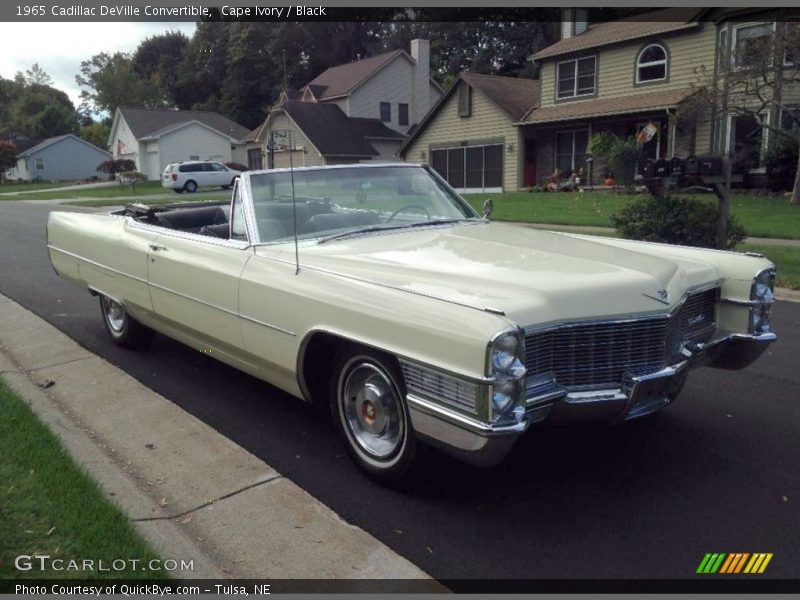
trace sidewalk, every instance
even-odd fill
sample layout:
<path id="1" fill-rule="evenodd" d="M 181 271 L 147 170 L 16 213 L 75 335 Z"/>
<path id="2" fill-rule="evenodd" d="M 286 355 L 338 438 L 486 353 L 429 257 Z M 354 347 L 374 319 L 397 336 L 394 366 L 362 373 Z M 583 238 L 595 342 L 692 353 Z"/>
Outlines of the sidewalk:
<path id="1" fill-rule="evenodd" d="M 11 389 L 27 401 L 37 415 L 58 435 L 69 454 L 98 481 L 105 492 L 128 514 L 138 530 L 165 559 L 194 560 L 194 572 L 180 574 L 183 578 L 336 579 L 405 579 L 428 580 L 431 592 L 443 589 L 425 573 L 362 530 L 343 521 L 338 515 L 265 463 L 191 415 L 99 357 L 92 354 L 51 325 L 0 294 L 0 373 Z"/>

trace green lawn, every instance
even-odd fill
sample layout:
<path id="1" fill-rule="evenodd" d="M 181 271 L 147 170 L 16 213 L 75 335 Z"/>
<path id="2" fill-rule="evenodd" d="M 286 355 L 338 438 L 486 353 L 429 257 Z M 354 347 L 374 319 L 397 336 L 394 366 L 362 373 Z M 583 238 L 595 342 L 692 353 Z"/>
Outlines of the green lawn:
<path id="1" fill-rule="evenodd" d="M 601 192 L 568 193 L 518 192 L 496 194 L 478 194 L 465 196 L 479 212 L 486 197 L 492 198 L 494 205 L 493 219 L 498 220 L 555 224 L 598 226 L 610 226 L 609 217 L 634 199 L 635 195 Z M 800 206 L 790 205 L 785 197 L 766 197 L 736 194 L 732 198 L 731 211 L 745 227 L 749 236 L 793 239 L 800 239 Z M 698 200 L 717 201 L 713 195 L 694 194 Z"/>
<path id="2" fill-rule="evenodd" d="M 39 190 L 46 190 L 52 188 L 69 186 L 74 184 L 74 182 L 28 182 L 11 182 L 5 181 L 0 184 L 0 194 L 7 193 L 15 193 Z"/>
<path id="3" fill-rule="evenodd" d="M 39 578 L 164 578 L 164 572 L 145 569 L 149 561 L 158 557 L 137 533 L 126 517 L 104 494 L 100 487 L 74 464 L 57 439 L 22 400 L 10 391 L 0 379 L 0 474 L 0 579 Z M 139 567 L 118 571 L 41 570 L 35 569 L 20 571 L 15 568 L 15 558 L 21 555 L 49 555 L 54 559 L 94 559 L 96 566 L 101 559 L 107 568 L 117 559 L 140 559 Z"/>
<path id="4" fill-rule="evenodd" d="M 800 290 L 800 247 L 753 244 L 742 244 L 736 247 L 736 251 L 747 252 L 745 251 L 758 252 L 764 255 L 770 260 L 775 263 L 778 272 L 776 285 L 792 289 Z"/>

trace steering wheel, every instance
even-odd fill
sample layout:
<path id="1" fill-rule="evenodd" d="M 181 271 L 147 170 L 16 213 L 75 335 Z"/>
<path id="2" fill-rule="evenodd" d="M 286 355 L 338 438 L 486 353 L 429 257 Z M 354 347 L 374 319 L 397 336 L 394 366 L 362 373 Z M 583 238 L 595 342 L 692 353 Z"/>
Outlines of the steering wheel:
<path id="1" fill-rule="evenodd" d="M 412 204 L 404 206 L 397 210 L 387 219 L 386 223 L 390 222 L 400 213 L 409 209 L 420 209 L 424 212 L 429 222 L 431 220 L 431 216 L 427 209 L 423 206 L 416 204 Z"/>

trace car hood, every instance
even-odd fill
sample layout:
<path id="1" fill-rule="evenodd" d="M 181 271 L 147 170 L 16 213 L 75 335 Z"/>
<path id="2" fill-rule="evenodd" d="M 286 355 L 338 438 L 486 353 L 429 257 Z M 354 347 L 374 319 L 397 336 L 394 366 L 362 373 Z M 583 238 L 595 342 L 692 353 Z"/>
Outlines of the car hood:
<path id="1" fill-rule="evenodd" d="M 656 256 L 606 244 L 603 239 L 544 231 L 517 225 L 481 222 L 467 224 L 445 225 L 356 236 L 301 247 L 300 255 L 301 266 L 320 269 L 334 274 L 478 309 L 504 313 L 511 320 L 522 325 L 581 318 L 664 312 L 679 303 L 689 288 L 719 279 L 717 268 L 701 260 Z M 662 299 L 665 289 L 668 299 Z"/>

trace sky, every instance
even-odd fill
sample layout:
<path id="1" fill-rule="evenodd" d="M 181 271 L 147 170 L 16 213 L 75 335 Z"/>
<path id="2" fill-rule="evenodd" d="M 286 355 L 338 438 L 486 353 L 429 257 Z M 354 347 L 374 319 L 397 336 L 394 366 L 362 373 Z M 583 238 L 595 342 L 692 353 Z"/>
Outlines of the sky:
<path id="1" fill-rule="evenodd" d="M 179 23 L 155 23 L 151 22 L 133 23 L 102 22 L 92 23 L 18 23 L 0 22 L 0 76 L 12 80 L 17 71 L 24 71 L 36 63 L 49 74 L 55 87 L 66 92 L 77 108 L 79 101 L 80 88 L 75 82 L 75 77 L 79 72 L 81 62 L 100 52 L 112 53 L 116 51 L 131 52 L 147 37 L 171 30 L 178 30 L 190 37 L 196 28 L 195 22 Z"/>

